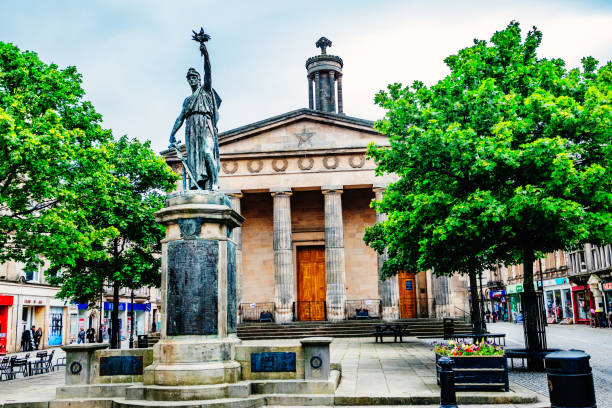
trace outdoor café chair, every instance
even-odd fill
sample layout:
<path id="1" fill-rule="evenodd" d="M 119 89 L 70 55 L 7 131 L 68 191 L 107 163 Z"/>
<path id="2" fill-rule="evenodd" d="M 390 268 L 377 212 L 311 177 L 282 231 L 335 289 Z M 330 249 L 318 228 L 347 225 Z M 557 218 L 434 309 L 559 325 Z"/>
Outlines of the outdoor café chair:
<path id="1" fill-rule="evenodd" d="M 18 374 L 22 374 L 23 377 L 26 377 L 28 374 L 27 366 L 28 368 L 28 363 L 26 359 L 18 359 L 18 358 L 11 361 L 11 371 L 13 379 L 16 378 L 17 373 Z"/>
<path id="2" fill-rule="evenodd" d="M 10 362 L 10 358 L 8 357 L 4 357 L 0 362 L 0 381 L 2 381 L 4 376 L 8 380 L 13 378 L 11 368 Z"/>

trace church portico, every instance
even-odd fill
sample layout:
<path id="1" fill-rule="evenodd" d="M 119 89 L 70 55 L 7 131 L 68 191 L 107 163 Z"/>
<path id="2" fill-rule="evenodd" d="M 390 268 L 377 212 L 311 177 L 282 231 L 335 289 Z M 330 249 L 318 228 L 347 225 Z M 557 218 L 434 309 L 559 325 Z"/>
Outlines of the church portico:
<path id="1" fill-rule="evenodd" d="M 345 115 L 343 111 L 341 59 L 324 53 L 307 60 L 309 109 L 299 109 L 218 134 L 220 163 L 219 180 L 221 190 L 230 196 L 232 207 L 245 218 L 245 222 L 231 234 L 237 245 L 237 296 L 239 300 L 239 321 L 256 321 L 269 312 L 276 323 L 286 323 L 294 321 L 338 321 L 355 318 L 358 310 L 374 318 L 389 320 L 428 316 L 430 291 L 424 273 L 401 278 L 395 277 L 380 282 L 379 275 L 384 259 L 363 242 L 364 229 L 385 218 L 371 207 L 372 200 L 381 198 L 385 187 L 395 180 L 393 176 L 376 176 L 374 162 L 365 156 L 370 142 L 380 146 L 389 146 L 389 140 L 374 129 L 373 122 Z M 165 155 L 169 164 L 180 168 L 179 160 L 170 151 Z"/>

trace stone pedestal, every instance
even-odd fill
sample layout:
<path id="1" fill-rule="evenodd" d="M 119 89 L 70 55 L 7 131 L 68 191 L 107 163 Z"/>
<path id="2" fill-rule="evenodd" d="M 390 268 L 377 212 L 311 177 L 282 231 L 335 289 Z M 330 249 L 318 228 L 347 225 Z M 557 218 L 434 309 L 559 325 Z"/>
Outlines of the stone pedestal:
<path id="1" fill-rule="evenodd" d="M 330 373 L 330 344 L 332 343 L 333 339 L 329 337 L 312 337 L 300 339 L 304 351 L 305 380 L 328 380 Z"/>
<path id="2" fill-rule="evenodd" d="M 240 364 L 234 360 L 234 345 L 240 342 L 236 335 L 237 314 L 236 293 L 236 243 L 229 238 L 232 229 L 241 225 L 245 219 L 231 208 L 229 198 L 220 192 L 191 190 L 174 193 L 168 197 L 165 208 L 156 213 L 156 220 L 166 226 L 166 236 L 162 243 L 162 320 L 161 341 L 154 346 L 153 364 L 145 369 L 144 383 L 148 385 L 200 385 L 236 382 L 240 380 Z"/>
<path id="3" fill-rule="evenodd" d="M 90 344 L 68 345 L 61 347 L 66 353 L 66 361 L 65 384 L 68 385 L 83 385 L 90 384 L 95 375 L 92 371 L 95 351 L 108 348 L 109 344 L 91 343 Z"/>

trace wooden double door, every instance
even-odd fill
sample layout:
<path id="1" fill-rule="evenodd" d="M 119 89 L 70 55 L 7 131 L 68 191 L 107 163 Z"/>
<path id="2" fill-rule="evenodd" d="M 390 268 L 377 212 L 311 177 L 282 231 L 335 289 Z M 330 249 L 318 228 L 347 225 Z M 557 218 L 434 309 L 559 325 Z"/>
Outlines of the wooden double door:
<path id="1" fill-rule="evenodd" d="M 416 287 L 415 274 L 413 273 L 400 272 L 398 275 L 399 292 L 400 314 L 400 318 L 416 318 L 417 316 L 416 310 L 417 306 L 416 301 Z"/>
<path id="2" fill-rule="evenodd" d="M 310 321 L 325 320 L 326 281 L 325 264 L 325 250 L 324 246 L 308 246 L 304 247 L 297 247 L 297 318 L 301 321 Z"/>

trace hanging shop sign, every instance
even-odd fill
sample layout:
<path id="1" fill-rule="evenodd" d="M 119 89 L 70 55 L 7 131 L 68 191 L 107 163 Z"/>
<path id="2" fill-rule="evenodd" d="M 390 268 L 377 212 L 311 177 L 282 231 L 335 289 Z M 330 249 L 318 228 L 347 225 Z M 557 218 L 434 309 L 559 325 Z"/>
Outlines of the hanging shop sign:
<path id="1" fill-rule="evenodd" d="M 506 291 L 504 290 L 496 290 L 490 292 L 490 297 L 491 299 L 495 298 L 499 298 L 503 297 L 506 293 Z"/>
<path id="2" fill-rule="evenodd" d="M 612 291 L 612 282 L 608 282 L 603 284 L 603 290 L 608 291 Z"/>

